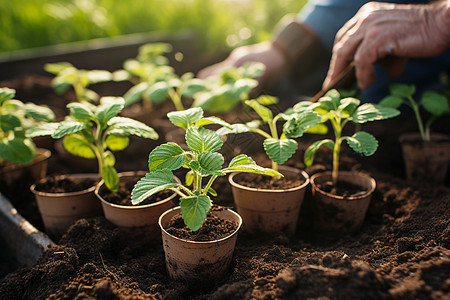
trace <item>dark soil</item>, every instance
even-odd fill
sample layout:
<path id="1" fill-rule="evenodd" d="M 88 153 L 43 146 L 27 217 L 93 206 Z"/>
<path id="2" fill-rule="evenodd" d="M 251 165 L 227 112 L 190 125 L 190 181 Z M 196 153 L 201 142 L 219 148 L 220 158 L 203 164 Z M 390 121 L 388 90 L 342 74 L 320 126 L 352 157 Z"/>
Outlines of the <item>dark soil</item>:
<path id="1" fill-rule="evenodd" d="M 448 173 L 444 184 L 437 185 L 424 181 L 406 182 L 398 135 L 402 132 L 415 131 L 415 126 L 411 116 L 405 115 L 395 119 L 367 124 L 363 128 L 378 138 L 380 147 L 373 157 L 361 157 L 344 147 L 341 158 L 341 170 L 361 171 L 375 178 L 377 185 L 362 228 L 356 234 L 337 237 L 319 235 L 312 226 L 311 199 L 309 194 L 303 204 L 296 233 L 293 237 L 260 235 L 252 235 L 242 230 L 239 234 L 231 268 L 222 280 L 211 288 L 203 289 L 178 281 L 170 280 L 165 269 L 162 243 L 145 239 L 129 230 L 118 228 L 101 217 L 78 220 L 57 243 L 58 245 L 46 251 L 34 266 L 10 272 L 0 283 L 0 298 L 5 299 L 377 299 L 450 299 L 450 177 Z M 146 169 L 149 148 L 137 143 L 123 164 L 130 170 Z M 233 207 L 233 200 L 227 178 L 221 176 L 212 187 L 221 194 L 213 200 L 216 204 Z M 309 175 L 331 168 L 331 152 L 323 147 L 316 155 L 314 166 L 306 169 Z M 302 157 L 305 150 L 316 136 L 301 137 L 299 151 L 286 164 L 301 169 L 305 168 Z M 23 197 L 18 200 L 17 193 L 7 193 L 7 197 L 16 205 L 26 208 L 35 206 L 26 188 L 22 188 Z M 52 158 L 49 172 L 53 174 L 65 171 L 78 171 Z M 450 133 L 449 118 L 435 125 L 443 133 Z M 253 157 L 259 163 L 266 157 L 262 151 Z M 38 218 L 30 215 L 26 217 L 36 225 Z M 3 195 L 8 187 L 1 187 Z"/>
<path id="2" fill-rule="evenodd" d="M 337 185 L 335 185 L 330 181 L 328 181 L 321 184 L 317 184 L 317 187 L 323 191 L 331 194 L 344 197 L 348 197 L 357 196 L 366 192 L 368 192 L 360 187 L 360 186 L 352 184 L 353 183 L 342 181 L 338 181 Z"/>
<path id="3" fill-rule="evenodd" d="M 36 190 L 38 191 L 52 193 L 64 193 L 77 192 L 85 190 L 93 187 L 98 181 L 91 179 L 85 178 L 87 179 L 80 179 L 71 177 L 63 178 L 57 178 L 53 176 L 46 178 L 46 180 L 36 184 Z"/>
<path id="4" fill-rule="evenodd" d="M 241 185 L 253 188 L 267 189 L 274 190 L 287 189 L 297 187 L 302 185 L 306 180 L 300 175 L 293 177 L 287 176 L 277 179 L 270 176 L 263 175 L 259 174 L 246 173 L 244 174 L 240 174 L 239 178 L 236 179 L 237 183 L 241 184 Z"/>

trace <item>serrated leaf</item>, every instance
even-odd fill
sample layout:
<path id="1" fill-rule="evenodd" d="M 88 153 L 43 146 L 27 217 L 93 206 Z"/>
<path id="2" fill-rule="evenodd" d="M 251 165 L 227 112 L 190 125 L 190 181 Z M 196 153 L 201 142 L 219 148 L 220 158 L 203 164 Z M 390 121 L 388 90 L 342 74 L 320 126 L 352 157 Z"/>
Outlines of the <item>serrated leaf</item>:
<path id="1" fill-rule="evenodd" d="M 334 141 L 327 139 L 323 140 L 320 140 L 315 142 L 309 146 L 305 152 L 304 157 L 304 162 L 306 166 L 311 166 L 313 162 L 315 153 L 321 146 L 325 146 L 331 149 L 333 149 L 335 144 L 334 145 Z"/>
<path id="2" fill-rule="evenodd" d="M 400 84 L 391 84 L 389 88 L 391 94 L 395 96 L 407 98 L 409 98 L 413 96 L 415 92 L 415 87 L 414 85 Z"/>
<path id="3" fill-rule="evenodd" d="M 361 131 L 356 133 L 353 136 L 345 138 L 348 144 L 355 152 L 364 154 L 365 156 L 369 156 L 373 155 L 376 151 L 378 147 L 378 143 L 376 139 L 370 134 L 366 132 Z"/>
<path id="4" fill-rule="evenodd" d="M 0 141 L 0 158 L 7 160 L 7 161 L 19 164 L 25 164 L 30 163 L 33 159 L 35 155 L 36 151 L 34 144 L 28 139 L 18 138 L 14 138 L 16 139 L 10 140 L 4 139 Z"/>
<path id="5" fill-rule="evenodd" d="M 207 214 L 211 206 L 211 201 L 209 197 L 205 195 L 201 195 L 197 196 L 193 196 L 182 198 L 180 202 L 181 213 L 184 221 L 187 227 L 193 231 L 197 231 L 202 225 L 206 219 Z"/>
<path id="6" fill-rule="evenodd" d="M 95 153 L 91 147 L 93 146 L 82 136 L 77 134 L 66 135 L 63 141 L 63 145 L 66 150 L 71 154 L 85 158 L 91 159 L 95 159 L 96 157 Z"/>
<path id="7" fill-rule="evenodd" d="M 27 128 L 26 132 L 26 136 L 30 138 L 31 138 L 39 136 L 53 135 L 59 125 L 59 123 L 51 122 L 53 123 L 43 123 L 37 124 L 29 128 Z"/>
<path id="8" fill-rule="evenodd" d="M 142 178 L 137 182 L 132 191 L 131 196 L 132 200 L 132 204 L 136 205 L 143 201 L 152 195 L 164 190 L 172 188 L 177 188 L 178 184 L 174 182 L 173 173 L 169 170 L 156 170 L 148 173 Z"/>
<path id="9" fill-rule="evenodd" d="M 396 116 L 401 113 L 397 109 L 369 103 L 365 103 L 357 108 L 354 112 L 349 119 L 354 122 L 360 124 L 376 120 L 381 120 L 391 118 Z"/>
<path id="10" fill-rule="evenodd" d="M 217 175 L 223 175 L 219 171 L 224 163 L 224 159 L 222 155 L 216 152 L 205 151 L 199 154 L 197 161 L 192 161 L 190 164 L 191 168 L 202 176 Z"/>
<path id="11" fill-rule="evenodd" d="M 306 111 L 301 113 L 296 114 L 283 125 L 283 131 L 287 138 L 298 138 L 302 136 L 307 129 L 316 125 L 320 123 L 322 119 L 316 112 L 310 111 Z"/>
<path id="12" fill-rule="evenodd" d="M 106 139 L 106 147 L 113 151 L 119 151 L 125 149 L 129 144 L 129 138 L 124 136 L 112 135 L 108 135 Z"/>
<path id="13" fill-rule="evenodd" d="M 117 172 L 113 166 L 109 165 L 103 165 L 100 171 L 100 174 L 105 183 L 106 187 L 111 191 L 113 192 L 117 192 L 119 188 L 119 180 Z"/>
<path id="14" fill-rule="evenodd" d="M 217 117 L 211 116 L 213 117 L 208 117 L 200 119 L 197 123 L 196 126 L 199 127 L 205 126 L 207 125 L 214 124 L 229 128 L 231 129 L 231 125 L 225 121 Z"/>
<path id="15" fill-rule="evenodd" d="M 210 130 L 203 127 L 198 128 L 194 127 L 190 127 L 186 132 L 186 142 L 188 147 L 192 150 L 198 153 L 201 153 L 205 151 L 209 151 L 214 152 L 220 150 L 223 144 L 223 139 L 215 132 Z"/>
<path id="16" fill-rule="evenodd" d="M 2 88 L 0 88 L 0 103 L 1 103 L 7 100 L 12 99 L 16 96 L 15 95 L 16 91 L 13 89 L 8 88 L 4 87 Z"/>
<path id="17" fill-rule="evenodd" d="M 345 114 L 346 116 L 351 115 L 360 104 L 361 101 L 355 98 L 343 98 L 345 99 L 341 99 L 340 104 L 337 110 L 341 113 Z"/>
<path id="18" fill-rule="evenodd" d="M 231 128 L 222 127 L 215 132 L 220 135 L 220 136 L 230 134 L 236 134 L 248 132 L 250 131 L 250 129 L 247 125 L 243 124 L 231 124 Z"/>
<path id="19" fill-rule="evenodd" d="M 123 110 L 124 106 L 124 99 L 121 97 L 102 97 L 101 101 L 100 99 L 100 104 L 97 108 L 95 114 L 96 118 L 103 129 L 105 128 L 109 120 L 116 116 L 117 115 Z"/>
<path id="20" fill-rule="evenodd" d="M 68 121 L 66 120 L 59 123 L 59 124 L 52 135 L 53 139 L 58 139 L 70 134 L 72 134 L 80 131 L 86 128 L 86 123 L 79 122 L 73 121 Z"/>
<path id="21" fill-rule="evenodd" d="M 15 130 L 13 129 L 19 127 L 22 125 L 20 119 L 14 115 L 10 114 L 5 114 L 0 116 L 0 128 L 2 131 L 6 131 Z"/>
<path id="22" fill-rule="evenodd" d="M 229 167 L 222 170 L 223 173 L 242 172 L 260 174 L 271 176 L 279 177 L 283 177 L 284 176 L 280 173 L 274 170 L 269 168 L 265 168 L 255 164 L 249 164 L 247 165 L 241 165 L 233 167 Z"/>
<path id="23" fill-rule="evenodd" d="M 254 160 L 250 157 L 244 154 L 242 154 L 237 156 L 232 159 L 231 160 L 228 166 L 228 168 L 236 167 L 241 165 L 256 164 Z"/>
<path id="24" fill-rule="evenodd" d="M 401 97 L 392 95 L 389 95 L 382 99 L 379 103 L 379 105 L 387 107 L 396 108 L 400 107 L 402 105 L 403 101 L 403 100 Z"/>
<path id="25" fill-rule="evenodd" d="M 125 137 L 130 135 L 134 135 L 140 137 L 152 139 L 156 140 L 159 137 L 155 130 L 147 125 L 141 122 L 137 121 L 133 119 L 122 117 L 113 117 L 108 123 L 109 128 L 107 134 L 121 136 Z"/>
<path id="26" fill-rule="evenodd" d="M 422 96 L 421 103 L 426 111 L 436 116 L 440 116 L 441 115 L 450 113 L 450 111 L 449 100 L 445 96 L 433 91 L 425 91 Z"/>
<path id="27" fill-rule="evenodd" d="M 150 171 L 154 171 L 158 169 L 160 170 L 162 169 L 175 170 L 183 166 L 185 157 L 185 151 L 181 147 L 174 143 L 168 142 L 170 143 L 163 144 L 157 147 L 150 153 L 148 162 Z"/>
<path id="28" fill-rule="evenodd" d="M 181 127 L 186 129 L 196 124 L 203 116 L 203 110 L 199 107 L 195 107 L 183 111 L 179 111 L 169 112 L 167 115 L 170 121 L 176 126 Z"/>
<path id="29" fill-rule="evenodd" d="M 264 106 L 260 104 L 255 100 L 248 100 L 244 103 L 254 109 L 255 111 L 260 117 L 263 121 L 267 123 L 271 121 L 273 119 L 273 115 L 271 110 Z"/>
<path id="30" fill-rule="evenodd" d="M 55 115 L 53 111 L 49 108 L 47 106 L 32 104 L 34 103 L 26 103 L 24 106 L 26 116 L 28 116 L 39 122 L 50 122 L 55 120 Z"/>
<path id="31" fill-rule="evenodd" d="M 94 111 L 91 109 L 94 108 L 87 103 L 78 103 L 74 102 L 67 105 L 67 109 L 68 107 L 71 115 L 76 119 L 80 121 L 88 121 L 95 117 Z"/>
<path id="32" fill-rule="evenodd" d="M 298 149 L 298 145 L 296 141 L 291 139 L 283 139 L 279 140 L 272 138 L 268 139 L 265 139 L 263 143 L 264 148 L 269 158 L 273 161 L 279 164 L 285 163 Z"/>

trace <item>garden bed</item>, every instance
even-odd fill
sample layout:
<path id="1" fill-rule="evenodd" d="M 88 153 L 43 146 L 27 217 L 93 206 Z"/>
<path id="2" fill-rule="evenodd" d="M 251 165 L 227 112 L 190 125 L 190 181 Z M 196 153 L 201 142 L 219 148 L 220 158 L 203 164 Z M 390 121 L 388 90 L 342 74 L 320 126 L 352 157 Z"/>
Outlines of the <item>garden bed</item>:
<path id="1" fill-rule="evenodd" d="M 240 231 L 231 268 L 222 281 L 213 286 L 194 285 L 170 280 L 165 269 L 163 248 L 160 240 L 146 240 L 138 230 L 122 229 L 111 224 L 102 217 L 78 220 L 56 244 L 44 253 L 36 263 L 9 273 L 0 283 L 0 295 L 5 299 L 71 299 L 75 298 L 118 299 L 294 299 L 304 298 L 357 299 L 404 299 L 421 298 L 444 299 L 450 297 L 450 179 L 448 174 L 444 185 L 434 186 L 426 182 L 408 183 L 404 178 L 404 169 L 398 137 L 401 132 L 415 130 L 410 116 L 404 115 L 393 119 L 363 126 L 378 138 L 381 146 L 373 157 L 363 158 L 349 151 L 343 151 L 341 169 L 367 172 L 377 180 L 377 187 L 362 228 L 356 234 L 339 237 L 320 235 L 313 231 L 311 217 L 311 199 L 307 197 L 302 207 L 296 234 L 290 238 L 282 235 L 250 234 Z M 39 229 L 43 228 L 33 197 L 26 186 L 30 183 L 23 179 L 15 188 L 2 186 L 1 190 L 23 216 Z M 117 154 L 118 171 L 145 170 L 152 143 L 138 139 L 126 150 Z M 226 178 L 222 177 L 212 187 L 220 192 L 214 203 L 233 208 L 231 189 Z M 55 155 L 49 160 L 49 174 L 76 173 L 84 170 L 66 164 Z M 322 150 L 317 153 L 315 164 L 306 170 L 309 175 L 330 168 L 329 150 Z M 300 151 L 286 164 L 304 169 L 302 156 L 306 148 L 314 140 L 314 136 L 306 136 L 300 140 Z M 259 153 L 249 153 L 262 165 L 268 164 L 261 148 Z M 449 120 L 443 120 L 435 126 L 445 133 L 450 133 Z M 52 94 L 48 79 L 39 88 L 43 94 Z M 22 90 L 17 93 L 28 94 Z"/>

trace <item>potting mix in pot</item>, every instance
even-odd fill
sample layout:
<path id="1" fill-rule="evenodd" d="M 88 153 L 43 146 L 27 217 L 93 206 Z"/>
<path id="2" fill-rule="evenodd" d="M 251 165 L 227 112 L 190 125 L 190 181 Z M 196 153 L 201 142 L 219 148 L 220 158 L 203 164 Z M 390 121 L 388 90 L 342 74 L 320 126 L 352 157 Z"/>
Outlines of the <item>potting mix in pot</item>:
<path id="1" fill-rule="evenodd" d="M 363 103 L 355 97 L 344 97 L 338 90 L 331 90 L 316 102 L 301 101 L 277 114 L 284 101 L 266 95 L 250 99 L 249 94 L 261 72 L 260 66 L 252 65 L 230 70 L 215 78 L 199 79 L 188 73 L 178 77 L 163 58 L 172 50 L 166 43 L 141 48 L 140 55 L 124 63 L 123 69 L 116 72 L 77 69 L 74 65 L 66 63 L 48 65 L 46 69 L 56 75 L 53 79 L 39 75 L 29 75 L 0 83 L 0 143 L 0 166 L 18 164 L 25 170 L 16 177 L 7 176 L 0 168 L 0 200 L 11 202 L 20 214 L 39 230 L 49 235 L 55 243 L 34 263 L 25 267 L 6 259 L 0 260 L 0 298 L 5 299 L 394 299 L 445 299 L 450 297 L 450 177 L 447 171 L 439 182 L 406 173 L 399 135 L 416 130 L 413 118 L 419 116 L 419 107 L 426 108 L 431 120 L 426 126 L 418 117 L 419 130 L 426 145 L 436 136 L 450 134 L 448 118 L 437 118 L 448 113 L 448 94 L 425 94 L 420 102 L 414 102 L 414 87 L 399 85 L 391 87 L 391 95 L 379 104 Z M 81 195 L 69 209 L 78 213 L 60 232 L 53 232 L 40 213 L 30 187 L 34 184 L 55 190 L 54 182 L 43 178 L 86 173 L 83 164 L 71 163 L 58 151 L 49 158 L 47 171 L 36 175 L 28 168 L 38 152 L 33 141 L 41 134 L 63 139 L 62 145 L 71 156 L 77 155 L 95 162 L 95 182 L 91 189 L 97 213 L 79 210 Z M 99 83 L 117 88 L 119 80 L 131 83 L 112 97 L 97 87 Z M 160 123 L 178 129 L 182 140 L 165 140 Z M 54 117 L 51 110 L 67 107 L 69 114 Z M 132 106 L 145 113 L 143 119 L 130 116 Z M 436 153 L 448 164 L 450 152 L 445 148 Z M 412 107 L 414 114 L 397 110 L 403 102 Z M 2 258 L 11 246 L 1 242 Z M 39 101 L 32 105 L 32 95 L 39 90 Z M 433 104 L 433 100 L 441 103 L 439 111 Z M 429 132 L 431 122 L 435 131 Z"/>

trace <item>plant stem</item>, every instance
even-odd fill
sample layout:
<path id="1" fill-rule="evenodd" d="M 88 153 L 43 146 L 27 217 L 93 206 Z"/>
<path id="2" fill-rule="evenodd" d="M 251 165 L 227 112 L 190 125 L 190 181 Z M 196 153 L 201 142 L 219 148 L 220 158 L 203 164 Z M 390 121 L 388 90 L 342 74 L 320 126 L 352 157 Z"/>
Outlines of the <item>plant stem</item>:
<path id="1" fill-rule="evenodd" d="M 171 89 L 169 91 L 169 95 L 174 105 L 176 110 L 179 111 L 185 110 L 181 100 L 181 96 L 175 90 Z"/>
<path id="2" fill-rule="evenodd" d="M 430 140 L 429 135 L 426 134 L 424 129 L 423 122 L 420 115 L 419 106 L 412 98 L 413 97 L 409 97 L 408 100 L 409 100 L 411 104 L 411 108 L 413 109 L 418 125 L 419 131 L 423 141 L 428 141 Z"/>
<path id="3" fill-rule="evenodd" d="M 336 186 L 338 181 L 339 163 L 340 149 L 342 141 L 341 137 L 343 125 L 340 124 L 339 120 L 333 119 L 329 119 L 332 123 L 335 135 L 335 144 L 333 150 L 333 156 L 332 177 L 332 182 L 334 186 Z"/>
<path id="4" fill-rule="evenodd" d="M 208 182 L 204 189 L 204 194 L 207 195 L 208 193 L 208 191 L 217 177 L 217 175 L 213 175 Z"/>

